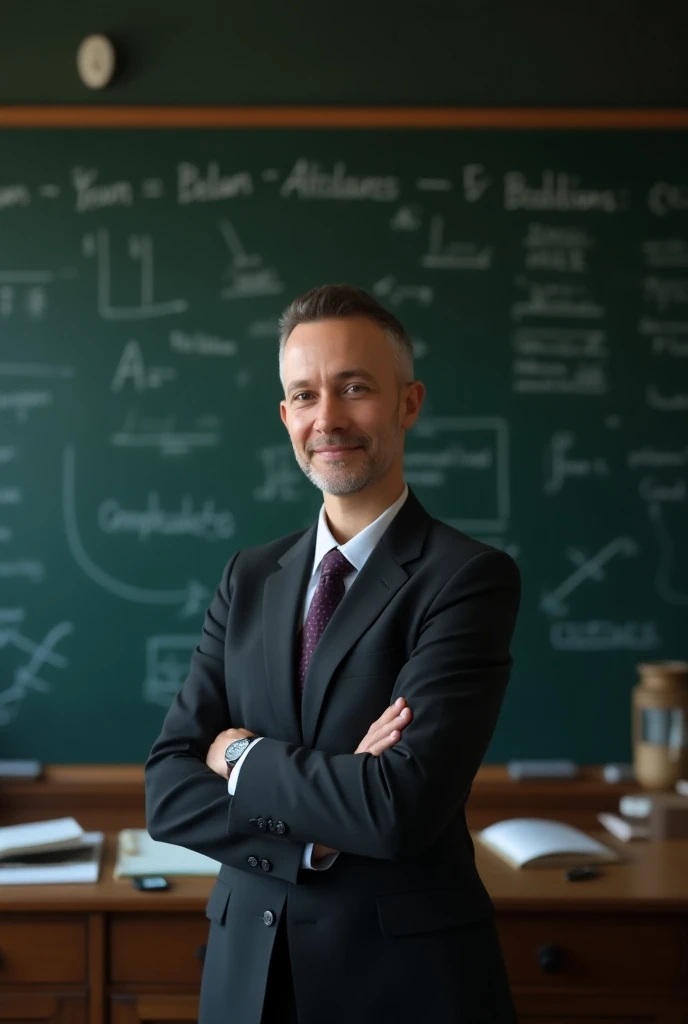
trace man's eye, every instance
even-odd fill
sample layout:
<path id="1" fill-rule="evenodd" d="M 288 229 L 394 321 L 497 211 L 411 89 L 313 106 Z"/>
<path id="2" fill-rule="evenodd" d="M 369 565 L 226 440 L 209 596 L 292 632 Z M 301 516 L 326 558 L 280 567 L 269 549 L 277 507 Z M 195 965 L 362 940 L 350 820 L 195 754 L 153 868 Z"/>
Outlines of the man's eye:
<path id="1" fill-rule="evenodd" d="M 352 389 L 357 389 L 360 391 L 366 391 L 370 390 L 365 386 L 360 384 L 352 384 L 346 389 L 349 391 Z"/>

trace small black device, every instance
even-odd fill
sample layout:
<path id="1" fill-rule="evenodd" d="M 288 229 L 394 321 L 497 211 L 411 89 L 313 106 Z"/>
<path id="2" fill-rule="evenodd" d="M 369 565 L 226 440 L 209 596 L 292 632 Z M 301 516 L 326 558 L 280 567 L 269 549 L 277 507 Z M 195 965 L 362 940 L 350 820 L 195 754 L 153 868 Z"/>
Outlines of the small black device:
<path id="1" fill-rule="evenodd" d="M 171 885 L 165 877 L 158 875 L 152 875 L 150 876 L 140 876 L 132 878 L 132 884 L 137 890 L 141 891 L 152 892 L 168 890 Z"/>
<path id="2" fill-rule="evenodd" d="M 565 877 L 567 881 L 577 881 L 588 880 L 597 877 L 600 873 L 599 868 L 593 865 L 580 865 L 567 870 L 565 873 Z"/>

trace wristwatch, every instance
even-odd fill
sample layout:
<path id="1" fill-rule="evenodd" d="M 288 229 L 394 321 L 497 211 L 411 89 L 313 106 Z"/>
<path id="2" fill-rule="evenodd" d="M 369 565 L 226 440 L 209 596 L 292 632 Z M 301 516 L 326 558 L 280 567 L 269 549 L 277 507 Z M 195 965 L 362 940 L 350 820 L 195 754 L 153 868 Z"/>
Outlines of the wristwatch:
<path id="1" fill-rule="evenodd" d="M 228 777 L 232 769 L 254 738 L 243 737 L 230 743 L 225 751 L 225 760 L 227 765 Z"/>

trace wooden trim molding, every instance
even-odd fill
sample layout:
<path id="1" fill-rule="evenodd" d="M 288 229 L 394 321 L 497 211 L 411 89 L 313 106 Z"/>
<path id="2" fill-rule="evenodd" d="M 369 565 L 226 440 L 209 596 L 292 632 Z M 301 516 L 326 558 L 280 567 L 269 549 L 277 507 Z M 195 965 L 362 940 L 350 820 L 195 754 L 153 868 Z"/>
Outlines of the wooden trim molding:
<path id="1" fill-rule="evenodd" d="M 111 831 L 129 827 L 138 828 L 145 827 L 145 803 L 143 766 L 122 764 L 62 765 L 46 765 L 42 778 L 35 780 L 0 780 L 0 825 L 68 816 L 74 816 L 83 828 Z M 621 795 L 640 791 L 639 786 L 629 783 L 609 784 L 604 781 L 600 766 L 586 765 L 581 767 L 578 777 L 570 780 L 539 780 L 515 781 L 510 778 L 504 765 L 490 764 L 481 767 L 475 779 L 467 806 L 468 827 L 477 829 L 504 818 L 531 815 L 565 821 L 582 828 L 600 828 L 595 815 L 600 811 L 617 811 Z"/>
<path id="2" fill-rule="evenodd" d="M 688 108 L 514 108 L 496 107 L 474 108 L 446 107 L 332 107 L 302 106 L 296 107 L 156 106 L 0 106 L 0 127 L 82 128 L 86 127 L 135 128 L 329 128 L 468 129 L 679 129 L 688 127 Z"/>

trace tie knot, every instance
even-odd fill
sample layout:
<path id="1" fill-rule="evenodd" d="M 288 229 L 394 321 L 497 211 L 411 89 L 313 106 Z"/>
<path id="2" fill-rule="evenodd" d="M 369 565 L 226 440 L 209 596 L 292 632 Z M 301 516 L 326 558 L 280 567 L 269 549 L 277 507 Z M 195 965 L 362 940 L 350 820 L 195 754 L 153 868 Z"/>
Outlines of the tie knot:
<path id="1" fill-rule="evenodd" d="M 329 551 L 324 557 L 321 564 L 321 576 L 332 575 L 343 576 L 354 570 L 354 567 L 342 553 L 336 548 Z"/>

